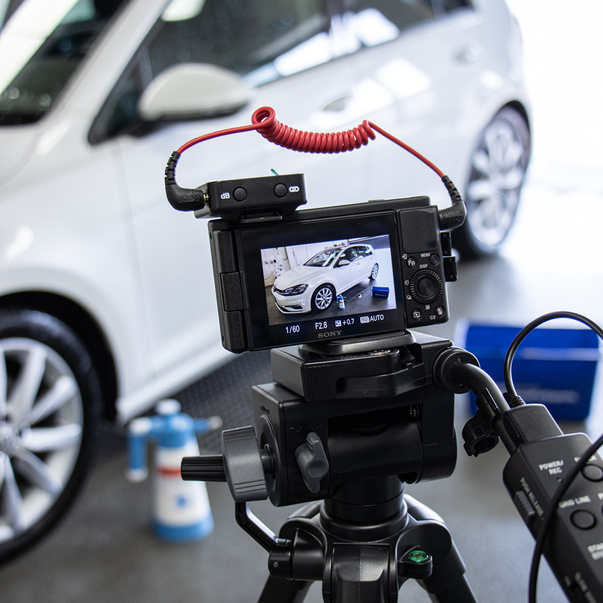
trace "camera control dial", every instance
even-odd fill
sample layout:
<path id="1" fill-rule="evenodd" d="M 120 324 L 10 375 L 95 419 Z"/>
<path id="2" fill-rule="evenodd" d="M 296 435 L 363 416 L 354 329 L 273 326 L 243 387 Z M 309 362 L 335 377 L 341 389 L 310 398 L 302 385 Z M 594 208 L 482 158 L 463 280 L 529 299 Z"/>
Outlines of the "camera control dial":
<path id="1" fill-rule="evenodd" d="M 433 270 L 424 269 L 417 272 L 412 278 L 409 285 L 410 289 L 410 294 L 414 300 L 420 303 L 425 304 L 431 303 L 440 297 L 443 289 L 443 285 L 441 277 Z"/>

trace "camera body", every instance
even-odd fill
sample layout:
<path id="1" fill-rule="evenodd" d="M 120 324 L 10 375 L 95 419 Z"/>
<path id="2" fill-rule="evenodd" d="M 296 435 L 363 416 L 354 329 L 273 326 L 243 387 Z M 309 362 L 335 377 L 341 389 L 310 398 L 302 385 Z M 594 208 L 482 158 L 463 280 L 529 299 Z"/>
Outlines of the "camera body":
<path id="1" fill-rule="evenodd" d="M 223 347 L 235 353 L 291 345 L 370 336 L 445 322 L 449 316 L 445 282 L 456 280 L 456 263 L 451 255 L 450 234 L 439 230 L 438 209 L 426 196 L 296 211 L 295 207 L 306 202 L 303 175 L 296 174 L 208 183 L 203 187 L 211 213 L 222 218 L 208 222 Z"/>

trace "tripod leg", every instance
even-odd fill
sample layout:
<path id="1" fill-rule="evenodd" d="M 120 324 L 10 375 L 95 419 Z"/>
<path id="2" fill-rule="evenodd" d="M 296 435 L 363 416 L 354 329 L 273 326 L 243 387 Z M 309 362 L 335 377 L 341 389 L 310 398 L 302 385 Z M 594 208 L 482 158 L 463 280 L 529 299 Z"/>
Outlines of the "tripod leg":
<path id="1" fill-rule="evenodd" d="M 432 575 L 427 579 L 418 581 L 421 585 L 430 595 L 431 600 L 438 603 L 478 603 L 465 576 L 465 566 L 456 547 L 452 541 L 450 541 L 450 547 L 446 556 L 438 565 L 434 570 Z"/>
<path id="2" fill-rule="evenodd" d="M 454 545 L 449 555 L 439 567 L 434 569 L 432 576 L 425 580 L 418 580 L 419 584 L 428 592 L 431 600 L 437 603 L 477 603 L 477 600 L 464 574 L 465 568 L 463 563 Z"/>
<path id="3" fill-rule="evenodd" d="M 312 583 L 307 582 L 281 579 L 269 575 L 259 599 L 257 603 L 302 603 L 305 598 Z"/>
<path id="4" fill-rule="evenodd" d="M 461 576 L 459 580 L 438 593 L 429 593 L 430 600 L 436 603 L 476 603 L 476 599 L 474 594 L 465 577 L 466 576 Z"/>
<path id="5" fill-rule="evenodd" d="M 408 506 L 408 513 L 420 523 L 431 524 L 428 541 L 439 551 L 439 558 L 430 577 L 423 580 L 419 580 L 419 584 L 429 593 L 430 599 L 436 603 L 478 603 L 465 576 L 465 566 L 448 530 L 440 517 L 428 507 L 409 496 L 405 496 Z"/>

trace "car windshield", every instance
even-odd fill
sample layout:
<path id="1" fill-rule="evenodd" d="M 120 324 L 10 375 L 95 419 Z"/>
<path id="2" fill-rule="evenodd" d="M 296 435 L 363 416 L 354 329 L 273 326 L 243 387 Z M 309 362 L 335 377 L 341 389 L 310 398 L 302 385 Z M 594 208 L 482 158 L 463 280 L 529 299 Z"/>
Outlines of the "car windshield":
<path id="1" fill-rule="evenodd" d="M 332 249 L 327 249 L 318 253 L 308 260 L 304 265 L 306 266 L 319 267 L 323 267 L 330 266 L 341 251 L 340 247 Z"/>
<path id="2" fill-rule="evenodd" d="M 0 0 L 0 125 L 19 125 L 37 121 L 48 111 L 113 15 L 125 0 Z"/>

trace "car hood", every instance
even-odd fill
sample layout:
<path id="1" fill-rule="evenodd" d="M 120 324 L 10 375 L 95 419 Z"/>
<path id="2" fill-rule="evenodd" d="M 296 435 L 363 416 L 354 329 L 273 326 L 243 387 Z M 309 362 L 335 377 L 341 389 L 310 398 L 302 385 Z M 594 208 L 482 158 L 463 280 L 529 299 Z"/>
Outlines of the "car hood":
<path id="1" fill-rule="evenodd" d="M 283 290 L 298 284 L 309 284 L 315 278 L 323 275 L 327 268 L 319 267 L 299 266 L 284 273 L 279 277 L 276 280 L 274 284 L 276 288 Z"/>
<path id="2" fill-rule="evenodd" d="M 7 126 L 5 127 L 0 127 L 0 184 L 4 184 L 19 172 L 26 163 L 37 143 L 39 135 L 37 126 Z"/>

